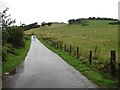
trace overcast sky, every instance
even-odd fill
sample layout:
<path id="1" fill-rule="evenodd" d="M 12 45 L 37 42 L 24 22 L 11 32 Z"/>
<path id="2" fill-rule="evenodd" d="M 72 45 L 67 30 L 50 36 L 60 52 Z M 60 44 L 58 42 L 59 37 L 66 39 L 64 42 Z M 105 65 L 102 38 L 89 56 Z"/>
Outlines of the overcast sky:
<path id="1" fill-rule="evenodd" d="M 8 14 L 11 14 L 12 19 L 16 19 L 18 25 L 21 22 L 27 24 L 31 23 L 36 22 L 40 23 L 44 21 L 47 22 L 66 22 L 70 19 L 84 18 L 93 17 L 106 17 L 113 18 L 117 19 L 118 17 L 118 4 L 119 0 L 0 0 L 0 12 L 6 8 L 7 7 L 9 7 L 10 8 Z"/>

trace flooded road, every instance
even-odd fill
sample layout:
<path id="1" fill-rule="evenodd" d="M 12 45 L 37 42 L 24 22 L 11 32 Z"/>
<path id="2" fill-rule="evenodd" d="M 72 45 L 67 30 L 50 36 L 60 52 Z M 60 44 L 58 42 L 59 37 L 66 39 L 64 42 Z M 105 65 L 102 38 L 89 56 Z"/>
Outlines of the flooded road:
<path id="1" fill-rule="evenodd" d="M 62 59 L 56 54 L 50 50 L 45 47 L 37 38 L 33 38 L 32 36 L 32 40 L 30 49 L 25 60 L 22 64 L 17 67 L 16 74 L 12 75 L 8 77 L 4 80 L 3 81 L 3 88 L 93 88 L 98 87 L 95 85 L 84 76 L 72 67 L 69 65 Z"/>

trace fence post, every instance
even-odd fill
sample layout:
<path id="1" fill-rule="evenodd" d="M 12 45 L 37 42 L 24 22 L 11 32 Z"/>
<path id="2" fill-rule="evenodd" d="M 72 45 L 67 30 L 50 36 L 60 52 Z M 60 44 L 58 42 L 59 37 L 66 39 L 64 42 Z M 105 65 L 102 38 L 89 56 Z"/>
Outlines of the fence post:
<path id="1" fill-rule="evenodd" d="M 53 40 L 53 48 L 55 46 L 55 42 Z"/>
<path id="2" fill-rule="evenodd" d="M 111 60 L 110 61 L 111 65 L 110 68 L 111 66 L 111 71 L 112 75 L 116 75 L 116 52 L 117 51 L 113 50 L 111 52 Z"/>
<path id="3" fill-rule="evenodd" d="M 42 39 L 42 34 L 40 34 L 41 36 Z"/>
<path id="4" fill-rule="evenodd" d="M 120 62 L 118 62 L 118 85 L 120 88 Z"/>
<path id="5" fill-rule="evenodd" d="M 64 44 L 64 51 L 66 51 L 66 44 Z"/>
<path id="6" fill-rule="evenodd" d="M 58 43 L 57 41 L 57 50 L 59 48 Z"/>
<path id="7" fill-rule="evenodd" d="M 52 45 L 52 41 L 50 39 L 50 45 Z"/>
<path id="8" fill-rule="evenodd" d="M 56 47 L 57 43 L 55 41 L 55 48 L 57 48 L 57 45 Z"/>
<path id="9" fill-rule="evenodd" d="M 62 44 L 60 44 L 60 50 L 62 50 Z"/>
<path id="10" fill-rule="evenodd" d="M 77 58 L 79 58 L 79 48 L 77 46 Z"/>
<path id="11" fill-rule="evenodd" d="M 71 56 L 72 47 L 70 44 L 70 54 Z"/>
<path id="12" fill-rule="evenodd" d="M 90 51 L 89 60 L 90 65 L 92 62 L 92 51 Z"/>

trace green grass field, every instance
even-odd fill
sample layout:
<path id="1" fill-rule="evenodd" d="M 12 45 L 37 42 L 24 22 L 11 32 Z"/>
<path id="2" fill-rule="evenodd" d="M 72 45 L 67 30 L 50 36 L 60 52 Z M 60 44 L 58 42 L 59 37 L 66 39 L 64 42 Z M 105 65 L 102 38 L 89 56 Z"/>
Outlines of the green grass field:
<path id="1" fill-rule="evenodd" d="M 53 24 L 53 25 L 49 27 L 49 26 L 42 27 L 35 29 L 30 30 L 25 32 L 25 33 L 29 34 L 34 33 L 39 37 L 41 36 L 41 34 L 45 37 L 50 38 L 55 41 L 59 41 L 65 43 L 63 44 L 72 45 L 74 47 L 78 47 L 77 46 L 80 48 L 80 52 L 81 56 L 82 57 L 87 59 L 89 54 L 89 51 L 92 50 L 93 52 L 93 58 L 96 58 L 98 62 L 103 63 L 108 63 L 110 60 L 110 51 L 112 50 L 116 50 L 118 52 L 118 35 L 118 26 L 116 25 L 109 25 L 108 23 L 113 21 L 99 20 L 88 20 L 89 25 L 87 26 L 76 25 L 60 24 Z M 96 48 L 96 54 L 94 53 L 95 51 Z M 73 48 L 75 49 L 77 48 Z"/>

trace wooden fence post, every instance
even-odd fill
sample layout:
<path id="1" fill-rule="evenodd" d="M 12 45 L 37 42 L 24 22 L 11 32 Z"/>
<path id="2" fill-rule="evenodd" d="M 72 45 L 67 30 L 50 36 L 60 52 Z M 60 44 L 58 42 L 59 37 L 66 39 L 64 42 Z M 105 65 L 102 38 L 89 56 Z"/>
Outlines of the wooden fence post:
<path id="1" fill-rule="evenodd" d="M 71 56 L 72 47 L 70 44 L 70 54 Z"/>
<path id="2" fill-rule="evenodd" d="M 66 51 L 66 44 L 64 44 L 64 51 Z"/>
<path id="3" fill-rule="evenodd" d="M 55 42 L 53 40 L 53 48 L 55 46 Z"/>
<path id="4" fill-rule="evenodd" d="M 92 51 L 90 51 L 89 60 L 90 65 L 92 62 Z"/>
<path id="5" fill-rule="evenodd" d="M 77 46 L 77 58 L 79 58 L 79 48 Z"/>
<path id="6" fill-rule="evenodd" d="M 60 50 L 62 50 L 62 44 L 60 44 Z"/>
<path id="7" fill-rule="evenodd" d="M 42 39 L 42 34 L 40 34 L 41 36 Z"/>
<path id="8" fill-rule="evenodd" d="M 51 44 L 51 39 L 50 41 L 50 46 Z"/>
<path id="9" fill-rule="evenodd" d="M 111 71 L 112 75 L 116 75 L 116 52 L 117 51 L 113 50 L 111 52 L 111 60 L 110 61 L 111 65 L 110 68 L 111 66 Z"/>
<path id="10" fill-rule="evenodd" d="M 55 41 L 55 48 L 57 48 L 57 43 Z"/>
<path id="11" fill-rule="evenodd" d="M 120 87 L 120 62 L 118 62 L 118 87 Z"/>
<path id="12" fill-rule="evenodd" d="M 57 41 L 57 50 L 59 48 L 58 43 Z"/>
<path id="13" fill-rule="evenodd" d="M 52 46 L 54 46 L 54 41 L 52 41 Z"/>

